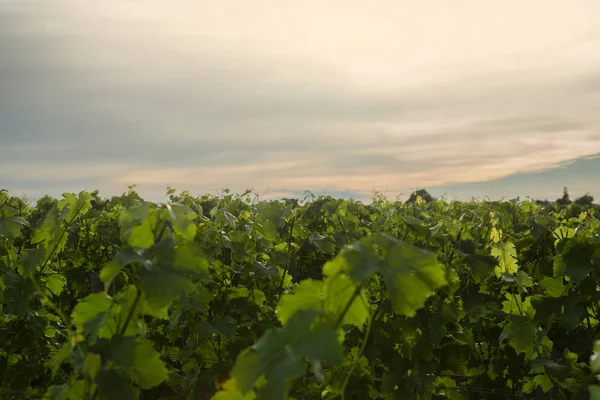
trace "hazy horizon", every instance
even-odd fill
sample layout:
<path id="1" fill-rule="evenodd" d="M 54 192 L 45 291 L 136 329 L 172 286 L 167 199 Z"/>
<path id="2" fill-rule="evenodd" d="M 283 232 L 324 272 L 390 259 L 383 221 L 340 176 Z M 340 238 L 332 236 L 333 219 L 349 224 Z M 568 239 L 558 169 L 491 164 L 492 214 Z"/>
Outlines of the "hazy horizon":
<path id="1" fill-rule="evenodd" d="M 36 197 L 97 188 L 103 196 L 119 195 L 134 183 L 145 198 L 162 200 L 167 186 L 196 193 L 214 193 L 224 187 L 240 193 L 249 188 L 267 196 L 296 196 L 306 190 L 368 200 L 374 191 L 403 196 L 418 188 L 426 188 L 430 193 L 459 199 L 528 197 L 556 199 L 566 185 L 574 198 L 589 192 L 600 197 L 599 160 L 600 151 L 600 26 L 600 2 L 589 0 L 482 3 L 476 0 L 438 1 L 346 1 L 282 3 L 271 0 L 144 1 L 52 2 L 0 0 L 0 186 L 15 194 Z"/>

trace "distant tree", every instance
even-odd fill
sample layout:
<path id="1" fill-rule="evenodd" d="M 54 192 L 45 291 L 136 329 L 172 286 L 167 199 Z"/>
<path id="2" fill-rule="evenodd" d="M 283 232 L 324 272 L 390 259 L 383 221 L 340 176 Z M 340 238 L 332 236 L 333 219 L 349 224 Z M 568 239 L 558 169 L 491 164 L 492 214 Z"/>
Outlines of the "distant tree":
<path id="1" fill-rule="evenodd" d="M 556 203 L 562 205 L 566 205 L 571 204 L 571 201 L 568 194 L 568 189 L 565 187 L 563 190 L 563 197 L 559 199 L 557 199 Z"/>
<path id="2" fill-rule="evenodd" d="M 591 195 L 587 194 L 575 200 L 575 204 L 582 205 L 592 205 L 594 199 Z"/>
<path id="3" fill-rule="evenodd" d="M 411 203 L 415 203 L 418 196 L 420 197 L 427 203 L 434 201 L 434 199 L 425 189 L 421 189 L 412 193 L 410 197 L 406 202 L 406 204 Z"/>

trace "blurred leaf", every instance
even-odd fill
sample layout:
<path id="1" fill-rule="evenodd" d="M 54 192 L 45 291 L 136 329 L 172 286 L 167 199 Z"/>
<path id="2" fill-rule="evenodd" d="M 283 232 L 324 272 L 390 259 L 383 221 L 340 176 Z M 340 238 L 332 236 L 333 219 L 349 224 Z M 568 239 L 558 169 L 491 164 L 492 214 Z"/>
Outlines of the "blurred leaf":
<path id="1" fill-rule="evenodd" d="M 422 307 L 425 300 L 437 289 L 447 284 L 444 266 L 439 263 L 434 254 L 398 240 L 386 234 L 373 234 L 356 245 L 346 247 L 335 259 L 327 263 L 323 269 L 324 276 L 332 276 L 344 270 L 355 283 L 361 283 L 373 273 L 379 273 L 383 276 L 387 293 L 392 301 L 395 311 L 405 316 L 414 316 L 417 310 Z"/>
<path id="2" fill-rule="evenodd" d="M 303 375 L 305 371 L 305 357 L 311 360 L 318 360 L 332 364 L 341 363 L 343 349 L 338 340 L 338 333 L 331 322 L 317 320 L 322 313 L 315 310 L 300 310 L 293 315 L 282 328 L 268 330 L 252 349 L 244 350 L 238 357 L 232 372 L 232 376 L 235 380 L 241 393 L 246 394 L 251 390 L 258 378 L 264 375 L 267 379 L 267 384 L 261 391 L 261 398 L 268 400 L 287 399 L 288 382 Z"/>

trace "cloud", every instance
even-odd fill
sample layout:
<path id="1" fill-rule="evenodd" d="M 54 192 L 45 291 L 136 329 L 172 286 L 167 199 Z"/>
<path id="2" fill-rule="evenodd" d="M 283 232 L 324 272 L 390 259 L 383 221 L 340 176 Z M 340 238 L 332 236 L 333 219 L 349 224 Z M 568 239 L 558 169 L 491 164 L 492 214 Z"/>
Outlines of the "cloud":
<path id="1" fill-rule="evenodd" d="M 472 197 L 479 198 L 503 198 L 507 199 L 519 197 L 523 200 L 527 197 L 538 199 L 554 200 L 561 197 L 563 187 L 567 187 L 572 200 L 587 194 L 591 194 L 597 199 L 600 192 L 600 182 L 597 178 L 597 172 L 600 168 L 600 156 L 562 163 L 557 167 L 552 169 L 534 172 L 519 173 L 486 182 L 473 182 L 456 185 L 432 188 L 430 192 L 435 196 L 447 194 L 446 198 L 468 199 Z"/>
<path id="2" fill-rule="evenodd" d="M 519 59 L 507 52 L 484 56 L 464 50 L 463 61 L 473 60 L 471 67 L 445 59 L 451 72 L 428 76 L 418 70 L 425 64 L 414 64 L 402 74 L 393 75 L 387 67 L 379 81 L 375 74 L 354 71 L 360 64 L 348 59 L 354 67 L 345 70 L 315 48 L 304 49 L 311 57 L 278 52 L 277 37 L 242 48 L 240 40 L 209 26 L 204 36 L 186 26 L 177 36 L 174 24 L 155 22 L 151 5 L 144 15 L 128 14 L 127 6 L 85 12 L 71 4 L 34 12 L 28 7 L 14 7 L 0 16 L 0 74 L 0 157 L 3 161 L 0 184 L 20 190 L 43 191 L 86 183 L 110 194 L 138 183 L 143 194 L 162 196 L 167 185 L 203 192 L 227 187 L 237 190 L 248 188 L 294 194 L 306 189 L 370 195 L 373 190 L 404 191 L 411 188 L 490 180 L 518 172 L 543 170 L 567 161 L 600 153 L 600 118 L 597 113 L 600 96 L 600 42 L 594 34 L 573 38 L 570 43 L 546 51 L 521 49 Z M 399 84 L 390 79 L 404 80 L 415 78 L 413 84 Z M 389 56 L 392 64 L 399 62 L 397 54 Z M 364 65 L 379 65 L 367 58 Z M 173 20 L 185 21 L 180 13 Z M 414 47 L 415 55 L 425 51 Z"/>

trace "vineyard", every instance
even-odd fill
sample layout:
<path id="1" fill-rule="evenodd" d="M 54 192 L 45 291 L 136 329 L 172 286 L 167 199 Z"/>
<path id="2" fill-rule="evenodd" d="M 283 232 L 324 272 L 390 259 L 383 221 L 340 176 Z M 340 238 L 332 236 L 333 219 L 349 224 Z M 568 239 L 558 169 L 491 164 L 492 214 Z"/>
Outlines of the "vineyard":
<path id="1" fill-rule="evenodd" d="M 133 189 L 121 196 L 104 199 L 97 192 L 65 193 L 61 199 L 42 198 L 34 205 L 3 190 L 0 199 L 0 399 L 110 400 L 149 399 L 277 400 L 292 399 L 600 399 L 596 376 L 600 368 L 600 221 L 600 206 L 522 201 L 449 202 L 416 196 L 406 203 L 375 196 L 370 204 L 307 194 L 306 199 L 261 200 L 252 193 L 195 197 L 169 189 L 166 203 L 145 202 Z"/>

